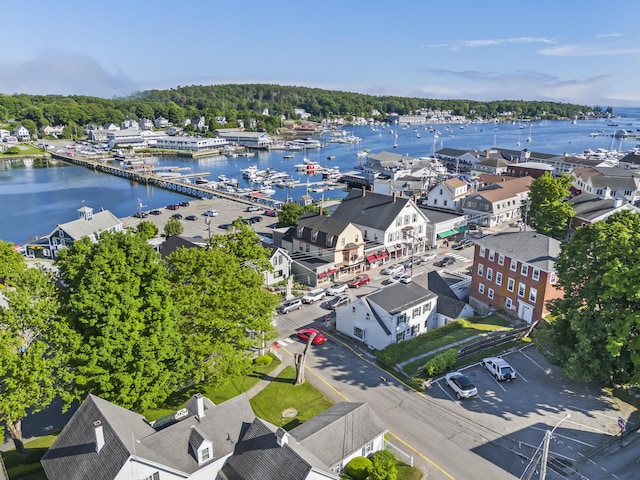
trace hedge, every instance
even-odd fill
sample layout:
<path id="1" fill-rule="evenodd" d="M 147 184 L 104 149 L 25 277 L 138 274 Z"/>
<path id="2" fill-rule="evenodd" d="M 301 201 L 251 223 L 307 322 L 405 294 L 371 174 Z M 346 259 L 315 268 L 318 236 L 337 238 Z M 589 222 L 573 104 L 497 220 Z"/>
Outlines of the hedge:
<path id="1" fill-rule="evenodd" d="M 451 348 L 435 356 L 425 363 L 424 368 L 428 377 L 432 377 L 436 375 L 441 375 L 448 371 L 453 367 L 454 367 L 458 356 L 458 350 L 455 348 Z"/>
<path id="2" fill-rule="evenodd" d="M 254 360 L 254 364 L 258 366 L 267 366 L 271 364 L 273 360 L 273 358 L 269 355 L 263 355 L 256 357 Z"/>
<path id="3" fill-rule="evenodd" d="M 360 456 L 354 458 L 348 462 L 345 468 L 345 472 L 354 480 L 365 480 L 367 477 L 370 469 L 372 465 L 372 461 L 365 457 Z"/>

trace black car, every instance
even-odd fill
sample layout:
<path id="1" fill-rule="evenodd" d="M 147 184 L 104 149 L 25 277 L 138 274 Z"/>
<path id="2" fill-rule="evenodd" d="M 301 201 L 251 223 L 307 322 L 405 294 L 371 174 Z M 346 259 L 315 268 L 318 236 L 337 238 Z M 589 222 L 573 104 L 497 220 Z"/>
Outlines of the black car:
<path id="1" fill-rule="evenodd" d="M 451 265 L 455 263 L 455 258 L 453 257 L 447 256 L 449 257 L 444 257 L 440 260 L 434 263 L 433 265 L 437 267 L 445 267 Z"/>
<path id="2" fill-rule="evenodd" d="M 264 219 L 260 216 L 254 216 L 250 218 L 251 222 L 252 223 L 256 223 L 264 221 L 262 220 Z"/>
<path id="3" fill-rule="evenodd" d="M 153 210 L 149 212 L 150 214 L 155 215 L 161 215 L 163 211 L 155 209 L 157 210 Z"/>
<path id="4" fill-rule="evenodd" d="M 147 218 L 148 216 L 148 214 L 149 213 L 140 211 L 133 214 L 133 217 L 138 218 Z"/>
<path id="5" fill-rule="evenodd" d="M 186 220 L 193 221 L 197 221 L 198 217 L 195 215 L 189 215 L 185 217 Z"/>
<path id="6" fill-rule="evenodd" d="M 172 215 L 172 218 L 181 219 L 183 218 L 182 214 L 178 213 Z"/>
<path id="7" fill-rule="evenodd" d="M 186 201 L 182 201 L 184 202 L 180 202 L 178 205 L 182 207 L 186 207 L 190 206 L 190 202 Z"/>
<path id="8" fill-rule="evenodd" d="M 167 209 L 172 210 L 177 210 L 179 209 L 179 205 L 177 205 L 173 204 L 175 205 L 170 205 L 166 206 Z"/>

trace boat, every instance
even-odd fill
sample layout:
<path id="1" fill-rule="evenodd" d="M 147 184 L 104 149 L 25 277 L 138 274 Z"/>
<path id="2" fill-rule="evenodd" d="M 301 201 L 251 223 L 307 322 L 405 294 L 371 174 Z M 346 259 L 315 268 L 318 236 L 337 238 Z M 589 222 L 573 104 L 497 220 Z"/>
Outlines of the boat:
<path id="1" fill-rule="evenodd" d="M 295 155 L 290 153 L 288 154 L 283 155 L 283 158 L 288 159 L 295 158 Z"/>
<path id="2" fill-rule="evenodd" d="M 529 135 L 526 140 L 527 142 L 531 142 L 532 140 L 531 134 L 532 124 L 530 124 L 530 130 Z"/>
<path id="3" fill-rule="evenodd" d="M 327 155 L 327 160 L 332 160 L 336 158 L 335 155 L 329 155 L 328 157 Z"/>

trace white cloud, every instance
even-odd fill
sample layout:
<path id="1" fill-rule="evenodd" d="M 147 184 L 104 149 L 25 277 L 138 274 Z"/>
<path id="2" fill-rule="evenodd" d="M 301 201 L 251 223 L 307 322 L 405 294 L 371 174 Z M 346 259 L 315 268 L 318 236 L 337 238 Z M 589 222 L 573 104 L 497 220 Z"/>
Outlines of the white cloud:
<path id="1" fill-rule="evenodd" d="M 600 46 L 591 46 L 575 44 L 568 44 L 570 45 L 565 45 L 547 48 L 538 50 L 538 53 L 544 56 L 573 57 L 600 56 L 627 55 L 640 54 L 640 48 L 611 48 Z"/>
<path id="2" fill-rule="evenodd" d="M 626 35 L 619 33 L 606 33 L 604 34 L 599 34 L 595 35 L 595 38 L 603 38 L 622 37 Z"/>
<path id="3" fill-rule="evenodd" d="M 542 37 L 513 37 L 515 38 L 495 39 L 486 39 L 459 41 L 457 45 L 463 47 L 469 47 L 471 48 L 497 45 L 502 44 L 512 44 L 535 43 L 552 44 L 556 43 L 554 40 Z"/>

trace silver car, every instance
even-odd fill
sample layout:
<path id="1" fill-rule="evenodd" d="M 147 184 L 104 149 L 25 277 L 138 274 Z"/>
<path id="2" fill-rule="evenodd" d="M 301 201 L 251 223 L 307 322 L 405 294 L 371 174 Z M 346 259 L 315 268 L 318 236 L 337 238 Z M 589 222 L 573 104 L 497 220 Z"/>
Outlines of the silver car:
<path id="1" fill-rule="evenodd" d="M 473 397 L 478 395 L 477 389 L 467 376 L 457 371 L 456 372 L 452 372 L 445 375 L 445 383 L 455 392 L 458 399 L 464 399 Z"/>
<path id="2" fill-rule="evenodd" d="M 332 285 L 328 288 L 326 290 L 326 295 L 331 296 L 338 295 L 338 294 L 346 292 L 348 289 L 348 285 L 345 283 L 338 283 Z"/>
<path id="3" fill-rule="evenodd" d="M 282 303 L 279 307 L 279 312 L 285 314 L 289 313 L 290 311 L 299 309 L 303 306 L 301 298 L 293 298 L 295 299 L 288 300 Z"/>

